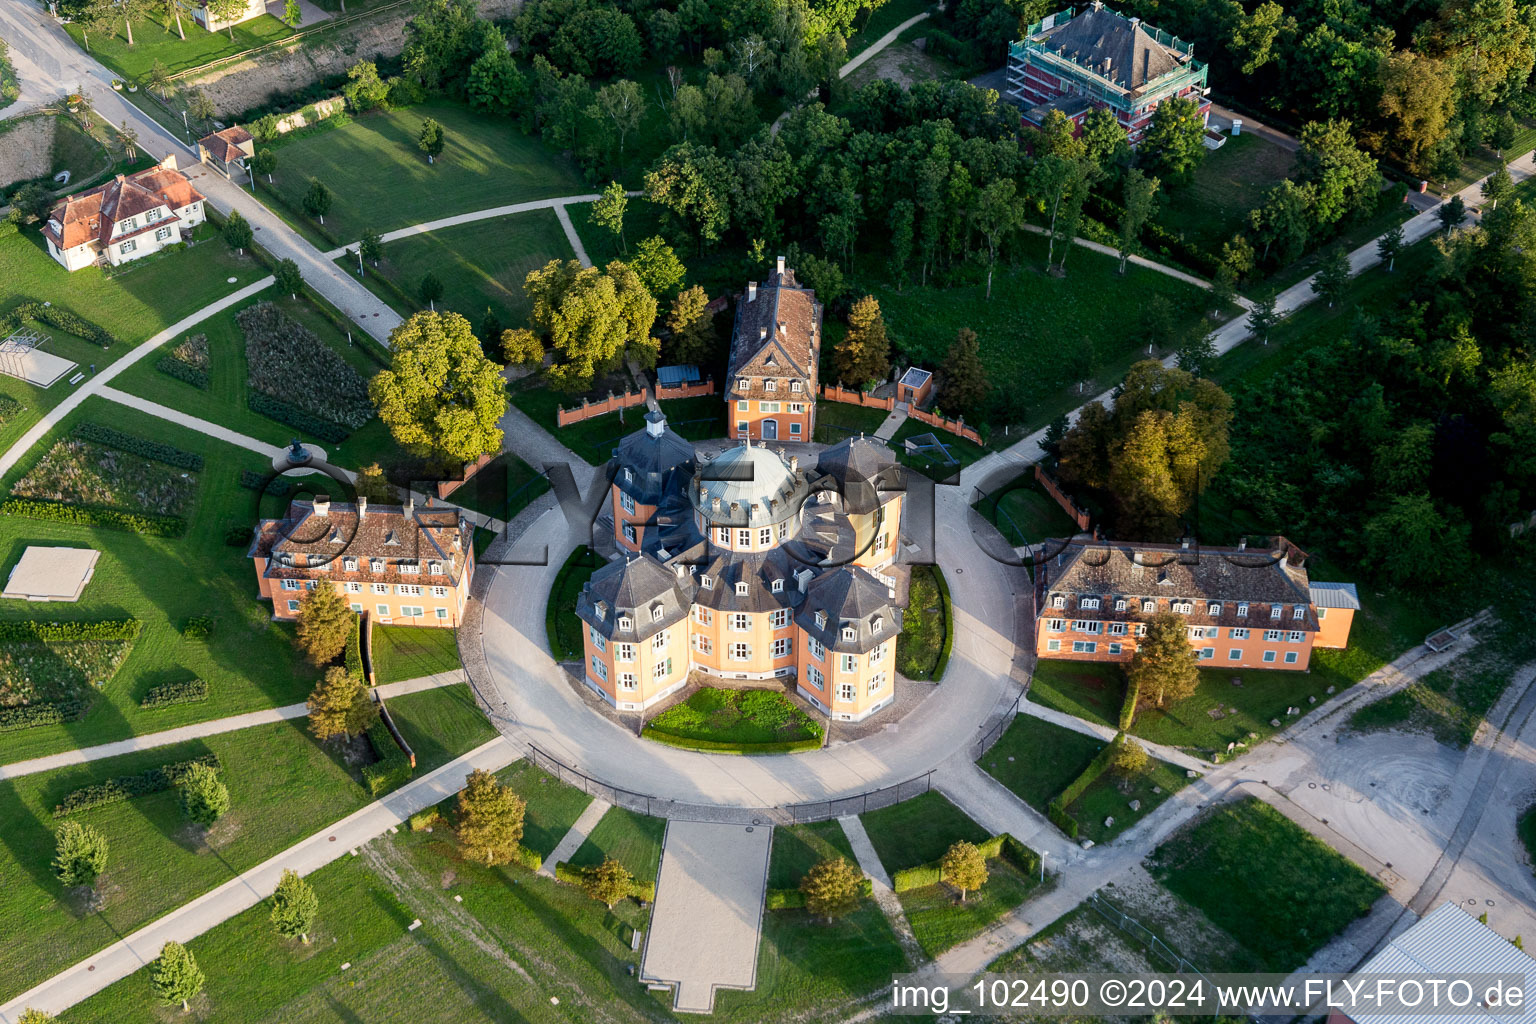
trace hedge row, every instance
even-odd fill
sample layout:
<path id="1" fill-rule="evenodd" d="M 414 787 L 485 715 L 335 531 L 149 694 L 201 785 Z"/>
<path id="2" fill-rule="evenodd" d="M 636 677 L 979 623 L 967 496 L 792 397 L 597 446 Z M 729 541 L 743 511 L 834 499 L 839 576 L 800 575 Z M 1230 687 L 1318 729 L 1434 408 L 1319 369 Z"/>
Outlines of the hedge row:
<path id="1" fill-rule="evenodd" d="M 556 879 L 579 887 L 584 883 L 587 873 L 594 869 L 573 866 L 566 862 L 557 862 L 553 870 Z M 653 903 L 655 898 L 655 883 L 632 878 L 628 896 L 642 903 Z"/>
<path id="2" fill-rule="evenodd" d="M 0 733 L 17 731 L 40 726 L 59 724 L 74 721 L 83 716 L 90 707 L 90 702 L 82 699 L 71 699 L 54 702 L 31 704 L 0 709 Z"/>
<path id="3" fill-rule="evenodd" d="M 265 493 L 278 497 L 286 496 L 291 490 L 291 484 L 285 479 L 281 477 L 269 477 L 251 470 L 241 470 L 238 480 L 240 486 L 251 490 L 260 491 L 264 489 Z"/>
<path id="4" fill-rule="evenodd" d="M 1140 235 L 1148 247 L 1156 252 L 1170 257 L 1207 278 L 1214 277 L 1220 265 L 1218 258 L 1201 247 L 1190 244 L 1157 223 L 1149 221 L 1143 225 Z M 1104 221 L 1112 227 L 1117 227 L 1125 208 L 1102 196 L 1090 193 L 1087 204 L 1090 215 Z"/>
<path id="5" fill-rule="evenodd" d="M 1001 858 L 1011 863 L 1027 874 L 1037 873 L 1040 868 L 1039 855 L 1008 833 L 999 833 L 980 843 L 975 844 L 986 860 Z M 942 880 L 942 858 L 938 860 L 893 873 L 892 889 L 899 893 L 936 884 Z"/>
<path id="6" fill-rule="evenodd" d="M 364 669 L 361 646 L 361 620 L 359 616 L 354 616 L 344 651 L 344 662 L 348 674 L 357 679 L 364 679 Z"/>
<path id="7" fill-rule="evenodd" d="M 0 507 L 0 515 L 22 517 L 125 530 L 149 535 L 175 538 L 184 535 L 186 524 L 182 517 L 129 512 L 120 510 L 31 499 L 9 498 Z"/>
<path id="8" fill-rule="evenodd" d="M 35 320 L 98 345 L 105 349 L 116 343 L 118 339 L 106 330 L 70 311 L 55 305 L 48 305 L 38 302 L 24 302 L 0 318 L 0 332 L 9 333 L 19 327 L 23 320 Z"/>
<path id="9" fill-rule="evenodd" d="M 378 797 L 410 780 L 413 770 L 410 761 L 398 746 L 382 721 L 377 721 L 367 731 L 368 739 L 379 761 L 363 766 L 362 772 L 365 783 L 374 797 Z"/>
<path id="10" fill-rule="evenodd" d="M 24 405 L 12 396 L 0 394 L 0 426 L 13 418 L 24 409 Z"/>
<path id="11" fill-rule="evenodd" d="M 209 695 L 209 683 L 200 677 L 187 680 L 162 684 L 152 687 L 139 702 L 142 709 L 154 709 L 205 701 Z"/>
<path id="12" fill-rule="evenodd" d="M 250 411 L 262 415 L 309 434 L 323 441 L 338 443 L 346 440 L 352 431 L 336 423 L 313 415 L 293 405 L 250 388 L 247 393 L 247 405 Z"/>
<path id="13" fill-rule="evenodd" d="M 934 682 L 941 681 L 951 656 L 954 638 L 953 610 L 950 592 L 942 569 L 936 564 L 931 567 L 940 597 L 945 627 L 945 635 L 930 678 Z"/>
<path id="14" fill-rule="evenodd" d="M 199 369 L 180 359 L 170 356 L 162 356 L 155 365 L 158 371 L 200 389 L 207 390 L 210 385 L 210 379 L 206 371 Z"/>
<path id="15" fill-rule="evenodd" d="M 1139 698 L 1139 682 L 1127 672 L 1127 679 L 1126 690 L 1119 716 L 1118 729 L 1123 734 L 1130 730 L 1134 722 L 1135 713 Z"/>
<path id="16" fill-rule="evenodd" d="M 1077 839 L 1080 827 L 1078 822 L 1067 813 L 1066 809 L 1073 803 L 1108 769 L 1115 754 L 1126 741 L 1126 734 L 1120 731 L 1109 744 L 1099 752 L 1082 773 L 1047 805 L 1047 817 L 1071 838 Z"/>
<path id="17" fill-rule="evenodd" d="M 45 643 L 96 640 L 132 640 L 138 637 L 141 627 L 139 620 L 127 619 L 89 621 L 50 621 L 28 620 L 0 622 L 0 643 Z"/>
<path id="18" fill-rule="evenodd" d="M 748 756 L 791 753 L 819 749 L 823 742 L 822 737 L 813 737 L 797 740 L 753 744 L 737 742 L 714 741 L 688 738 L 657 730 L 652 726 L 646 726 L 641 733 L 644 738 L 678 748 Z"/>
<path id="19" fill-rule="evenodd" d="M 767 889 L 765 897 L 765 908 L 770 911 L 793 909 L 802 909 L 805 905 L 805 896 L 798 887 L 789 889 Z M 861 898 L 870 898 L 872 894 L 872 880 L 866 876 L 860 878 L 859 893 Z"/>
<path id="20" fill-rule="evenodd" d="M 79 788 L 68 794 L 54 810 L 54 817 L 61 817 L 102 806 L 125 801 L 134 797 L 172 789 L 193 765 L 204 764 L 218 771 L 220 764 L 217 755 L 211 753 L 185 761 L 170 763 L 133 775 L 115 777 Z"/>
<path id="21" fill-rule="evenodd" d="M 203 456 L 165 443 L 139 437 L 90 421 L 82 421 L 75 426 L 73 433 L 80 438 L 179 468 L 200 472 L 204 467 Z"/>

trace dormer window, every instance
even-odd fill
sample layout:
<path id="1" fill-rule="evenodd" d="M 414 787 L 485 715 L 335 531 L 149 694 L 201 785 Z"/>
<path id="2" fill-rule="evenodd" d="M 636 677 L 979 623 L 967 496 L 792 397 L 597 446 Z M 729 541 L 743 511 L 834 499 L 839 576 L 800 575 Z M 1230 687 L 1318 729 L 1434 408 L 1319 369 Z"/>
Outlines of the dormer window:
<path id="1" fill-rule="evenodd" d="M 1085 609 L 1099 609 L 1099 598 L 1081 598 L 1079 604 L 1080 608 Z"/>
<path id="2" fill-rule="evenodd" d="M 784 581 L 781 579 L 776 579 L 771 582 L 771 591 L 774 593 L 782 593 L 784 585 Z"/>
<path id="3" fill-rule="evenodd" d="M 1296 605 L 1294 608 L 1293 618 L 1296 620 L 1300 620 L 1304 619 L 1306 611 L 1306 605 Z"/>
<path id="4" fill-rule="evenodd" d="M 817 628 L 825 628 L 827 620 L 827 617 L 824 611 L 818 611 L 815 612 L 814 617 L 815 624 Z"/>
<path id="5" fill-rule="evenodd" d="M 857 630 L 851 626 L 844 626 L 841 631 L 841 636 L 844 641 L 852 642 L 857 640 Z"/>
<path id="6" fill-rule="evenodd" d="M 624 475 L 626 483 L 633 483 L 633 474 L 630 468 L 626 467 L 624 470 Z"/>
<path id="7" fill-rule="evenodd" d="M 774 379 L 769 379 L 764 381 L 764 390 L 768 392 L 775 392 L 777 383 Z"/>
<path id="8" fill-rule="evenodd" d="M 750 389 L 750 382 L 748 378 L 743 377 L 738 379 L 738 390 L 744 391 Z"/>
<path id="9" fill-rule="evenodd" d="M 385 570 L 385 561 L 382 559 L 375 558 L 370 560 L 370 572 L 377 574 L 382 574 Z"/>
<path id="10" fill-rule="evenodd" d="M 714 585 L 712 577 L 706 574 L 699 576 L 701 587 L 706 590 L 712 590 Z"/>
<path id="11" fill-rule="evenodd" d="M 633 629 L 633 620 L 628 616 L 620 616 L 617 623 L 618 629 L 622 631 L 628 631 Z"/>
<path id="12" fill-rule="evenodd" d="M 400 571 L 404 574 L 419 574 L 420 568 L 419 563 L 400 563 Z"/>
<path id="13" fill-rule="evenodd" d="M 657 622 L 662 620 L 664 613 L 663 605 L 658 604 L 652 607 L 652 613 L 651 617 L 653 622 Z"/>
<path id="14" fill-rule="evenodd" d="M 1236 606 L 1236 615 L 1239 617 L 1247 617 L 1249 605 L 1245 602 L 1239 602 Z"/>
<path id="15" fill-rule="evenodd" d="M 357 559 L 349 557 L 350 558 L 345 558 L 343 562 L 344 570 L 348 572 L 356 572 L 358 565 Z"/>
<path id="16" fill-rule="evenodd" d="M 444 575 L 444 569 L 442 563 L 434 561 L 429 564 L 429 575 Z"/>
<path id="17" fill-rule="evenodd" d="M 1283 609 L 1281 605 L 1276 604 L 1271 606 L 1271 620 L 1277 620 L 1281 618 L 1283 613 Z"/>
<path id="18" fill-rule="evenodd" d="M 748 594 L 749 586 L 747 582 L 737 582 L 735 586 L 735 593 L 739 596 L 745 596 Z"/>
<path id="19" fill-rule="evenodd" d="M 594 607 L 594 611 L 597 618 L 601 621 L 606 620 L 606 605 L 600 601 Z"/>
<path id="20" fill-rule="evenodd" d="M 1156 613 L 1156 601 L 1149 599 L 1142 602 L 1142 612 L 1147 614 Z"/>
<path id="21" fill-rule="evenodd" d="M 795 393 L 799 393 L 803 391 L 802 383 L 799 381 L 791 381 L 791 392 Z"/>
<path id="22" fill-rule="evenodd" d="M 876 635 L 880 634 L 883 628 L 883 622 L 878 617 L 871 622 L 871 632 Z"/>
<path id="23" fill-rule="evenodd" d="M 1066 601 L 1064 595 L 1056 595 L 1052 600 L 1052 607 L 1059 609 L 1065 608 Z"/>
<path id="24" fill-rule="evenodd" d="M 1118 612 L 1124 612 L 1127 608 L 1127 602 L 1123 599 L 1117 599 L 1115 602 L 1115 610 Z"/>
<path id="25" fill-rule="evenodd" d="M 1223 611 L 1223 605 L 1218 602 L 1210 602 L 1207 606 L 1207 614 L 1211 616 L 1220 616 Z"/>

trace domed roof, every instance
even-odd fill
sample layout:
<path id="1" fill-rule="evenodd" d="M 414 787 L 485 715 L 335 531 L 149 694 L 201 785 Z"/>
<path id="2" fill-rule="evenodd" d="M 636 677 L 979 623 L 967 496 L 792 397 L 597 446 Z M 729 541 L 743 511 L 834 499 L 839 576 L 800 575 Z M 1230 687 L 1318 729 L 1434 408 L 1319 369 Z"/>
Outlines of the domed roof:
<path id="1" fill-rule="evenodd" d="M 782 520 L 794 508 L 787 500 L 798 491 L 805 491 L 804 475 L 798 470 L 797 459 L 789 461 L 765 447 L 748 444 L 728 450 L 701 466 L 695 478 L 691 497 L 710 522 L 756 523 Z"/>

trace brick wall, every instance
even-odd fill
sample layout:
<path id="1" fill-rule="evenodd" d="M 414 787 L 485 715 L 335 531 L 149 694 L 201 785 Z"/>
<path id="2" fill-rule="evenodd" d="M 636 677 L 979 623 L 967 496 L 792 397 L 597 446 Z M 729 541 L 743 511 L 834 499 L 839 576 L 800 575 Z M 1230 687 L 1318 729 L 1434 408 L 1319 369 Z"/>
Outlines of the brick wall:
<path id="1" fill-rule="evenodd" d="M 843 388 L 837 385 L 821 385 L 821 398 L 830 401 L 884 409 L 889 412 L 895 408 L 896 400 L 894 396 L 879 398 L 861 391 Z"/>
<path id="2" fill-rule="evenodd" d="M 472 477 L 492 461 L 497 456 L 493 453 L 486 453 L 473 462 L 464 464 L 460 479 L 439 481 L 435 484 L 436 496 L 439 500 L 445 500 L 459 488 L 469 481 Z"/>
<path id="3" fill-rule="evenodd" d="M 1077 506 L 1060 488 L 1057 484 L 1043 469 L 1037 462 L 1034 467 L 1035 478 L 1046 491 L 1062 508 L 1067 515 L 1074 520 L 1080 530 L 1085 531 L 1090 530 L 1091 518 L 1087 512 Z"/>
<path id="4" fill-rule="evenodd" d="M 611 391 L 606 399 L 598 402 L 583 401 L 581 407 L 569 411 L 563 408 L 557 409 L 557 425 L 562 427 L 620 410 L 644 404 L 649 392 L 643 389 L 639 392 L 625 391 L 624 395 L 614 396 Z"/>
<path id="5" fill-rule="evenodd" d="M 950 419 L 917 409 L 911 409 L 909 413 L 910 418 L 916 419 L 920 422 L 960 436 L 979 445 L 983 444 L 977 431 L 965 425 L 962 418 Z"/>
<path id="6" fill-rule="evenodd" d="M 711 377 L 702 382 L 669 387 L 658 384 L 655 393 L 658 400 L 669 400 L 714 395 L 716 391 L 716 385 Z"/>

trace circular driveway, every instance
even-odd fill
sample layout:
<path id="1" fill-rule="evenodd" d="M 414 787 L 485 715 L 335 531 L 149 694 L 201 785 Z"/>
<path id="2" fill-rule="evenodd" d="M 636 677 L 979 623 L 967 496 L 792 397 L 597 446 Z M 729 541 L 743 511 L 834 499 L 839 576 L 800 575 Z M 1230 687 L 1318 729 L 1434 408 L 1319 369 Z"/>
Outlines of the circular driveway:
<path id="1" fill-rule="evenodd" d="M 919 777 L 959 751 L 967 750 L 990 715 L 1014 696 L 1015 635 L 1030 632 L 1028 578 L 1022 569 L 997 563 L 980 549 L 970 531 L 971 511 L 962 496 L 969 489 L 941 486 L 935 493 L 934 525 L 937 559 L 951 591 L 955 637 L 945 680 L 898 724 L 860 740 L 838 743 L 834 724 L 831 746 L 802 754 L 752 757 L 691 752 L 645 741 L 588 707 L 547 649 L 545 611 L 553 580 L 569 550 L 588 539 L 556 508 L 542 514 L 511 546 L 505 561 L 522 560 L 544 564 L 499 565 L 484 598 L 482 634 L 486 678 L 475 681 L 495 689 L 513 719 L 502 727 L 513 740 L 531 744 L 607 785 L 686 804 L 735 808 L 768 808 L 855 795 Z"/>

